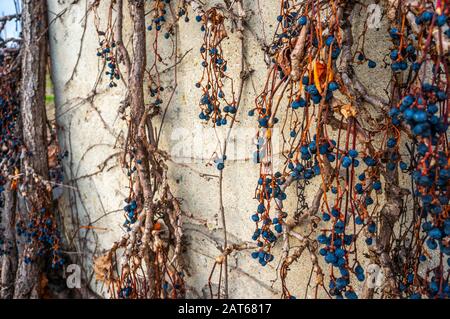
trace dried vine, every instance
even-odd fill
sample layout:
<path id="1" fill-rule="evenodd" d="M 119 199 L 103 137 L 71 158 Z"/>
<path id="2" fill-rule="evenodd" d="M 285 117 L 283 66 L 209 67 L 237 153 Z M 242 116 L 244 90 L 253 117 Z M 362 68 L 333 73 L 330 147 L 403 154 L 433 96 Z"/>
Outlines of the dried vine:
<path id="1" fill-rule="evenodd" d="M 125 227 L 129 230 L 106 254 L 96 259 L 95 268 L 97 278 L 109 284 L 111 296 L 117 298 L 182 298 L 185 294 L 183 275 L 183 263 L 181 254 L 182 242 L 181 208 L 179 200 L 173 196 L 167 181 L 167 167 L 165 162 L 168 158 L 167 154 L 159 148 L 152 118 L 160 113 L 160 106 L 163 102 L 159 92 L 163 91 L 160 82 L 158 43 L 161 35 L 161 26 L 166 20 L 169 9 L 173 19 L 177 20 L 169 2 L 157 0 L 153 2 L 152 20 L 156 27 L 145 27 L 145 1 L 128 1 L 128 7 L 133 22 L 132 49 L 133 54 L 129 54 L 121 39 L 122 29 L 117 30 L 118 40 L 112 40 L 120 49 L 120 62 L 125 60 L 125 69 L 123 73 L 127 75 L 127 100 L 123 105 L 129 105 L 130 113 L 124 117 L 128 123 L 128 134 L 124 166 L 128 172 L 130 189 L 130 194 L 125 200 Z M 147 70 L 146 47 L 146 29 L 154 32 L 153 50 L 154 62 Z M 146 74 L 151 96 L 155 100 L 147 105 L 144 100 L 144 78 Z M 111 9 L 115 6 L 119 13 L 118 20 L 123 19 L 123 1 L 111 1 Z M 99 34 L 114 34 L 110 31 Z M 115 257 L 120 253 L 120 261 Z M 117 25 L 122 28 L 121 20 Z M 120 70 L 119 65 L 114 66 Z"/>
<path id="2" fill-rule="evenodd" d="M 449 185 L 448 115 L 449 77 L 449 8 L 446 1 L 382 1 L 390 27 L 377 32 L 387 32 L 391 38 L 390 51 L 381 62 L 365 48 L 367 21 L 363 24 L 361 33 L 357 35 L 352 21 L 367 8 L 358 1 L 303 1 L 281 0 L 275 33 L 270 45 L 261 45 L 269 59 L 268 76 L 247 115 L 256 117 L 258 147 L 255 155 L 260 174 L 254 194 L 258 204 L 251 216 L 255 229 L 252 238 L 256 243 L 229 243 L 223 196 L 223 185 L 228 140 L 239 110 L 244 83 L 250 72 L 244 58 L 244 42 L 247 25 L 243 1 L 228 1 L 208 7 L 199 1 L 150 1 L 151 24 L 146 25 L 145 0 L 127 0 L 132 23 L 132 43 L 130 52 L 123 40 L 124 0 L 110 1 L 106 27 L 102 30 L 96 11 L 100 1 L 93 3 L 99 42 L 97 56 L 103 60 L 111 90 L 122 80 L 128 90 L 119 110 L 128 127 L 123 164 L 129 180 L 129 194 L 125 201 L 125 226 L 127 233 L 106 253 L 95 261 L 96 278 L 107 283 L 113 298 L 178 298 L 186 296 L 185 270 L 182 258 L 183 234 L 181 202 L 172 193 L 168 182 L 166 162 L 170 157 L 158 147 L 164 119 L 177 86 L 177 66 L 179 62 L 177 42 L 179 23 L 191 21 L 188 14 L 191 6 L 204 37 L 200 49 L 202 76 L 194 85 L 201 91 L 199 95 L 200 119 L 215 128 L 229 125 L 226 140 L 220 144 L 220 154 L 212 155 L 219 174 L 219 203 L 223 237 L 208 280 L 211 297 L 229 297 L 228 258 L 232 252 L 253 249 L 251 256 L 264 266 L 276 260 L 275 249 L 282 249 L 277 269 L 281 282 L 283 298 L 295 298 L 288 281 L 289 270 L 295 262 L 301 263 L 305 254 L 310 262 L 314 296 L 355 299 L 358 295 L 353 279 L 363 284 L 362 297 L 417 298 L 448 298 L 450 292 L 448 267 L 450 250 L 448 193 Z M 233 79 L 226 68 L 230 63 L 222 46 L 230 31 L 227 21 L 237 28 L 241 54 L 239 79 Z M 370 71 L 385 66 L 390 68 L 391 76 L 386 86 L 386 94 L 374 95 L 360 77 L 360 70 Z M 363 262 L 366 256 L 384 272 L 385 280 L 381 286 L 374 287 Z M 292 184 L 297 188 L 297 211 L 288 214 L 283 203 Z M 160 77 L 168 59 L 172 62 L 174 86 L 164 88 Z M 275 167 L 273 142 L 276 137 L 282 140 L 282 166 Z M 172 53 L 167 60 L 161 51 L 161 41 L 172 44 Z M 310 203 L 306 203 L 305 192 L 318 185 Z M 213 292 L 212 281 L 218 270 L 218 292 Z M 412 192 L 401 182 L 409 175 L 411 180 Z M 147 64 L 146 43 L 150 44 L 152 61 Z M 154 119 L 162 114 L 162 125 L 156 129 Z M 172 90 L 165 101 L 162 92 L 166 90 Z M 278 127 L 283 136 L 275 136 Z"/>
<path id="3" fill-rule="evenodd" d="M 259 204 L 252 218 L 257 225 L 253 238 L 260 248 L 251 255 L 263 266 L 275 259 L 270 250 L 282 235 L 284 244 L 280 271 L 284 297 L 292 297 L 287 286 L 287 270 L 294 260 L 299 259 L 303 251 L 317 242 L 323 246 L 318 252 L 329 266 L 328 289 L 323 282 L 324 273 L 318 264 L 314 249 L 309 249 L 316 276 L 315 295 L 320 287 L 329 295 L 339 298 L 358 298 L 350 281 L 352 275 L 361 282 L 367 280 L 357 245 L 360 236 L 364 235 L 374 263 L 380 265 L 386 277 L 385 283 L 379 292 L 382 296 L 415 298 L 422 296 L 446 298 L 448 294 L 448 276 L 443 265 L 443 257 L 449 254 L 448 229 L 448 140 L 446 134 L 448 126 L 448 31 L 447 20 L 449 9 L 445 2 L 422 1 L 387 2 L 391 26 L 389 31 L 394 47 L 390 53 L 392 74 L 388 99 L 370 95 L 355 71 L 355 64 L 366 64 L 369 69 L 377 68 L 377 63 L 365 55 L 363 38 L 362 48 L 355 48 L 353 40 L 352 19 L 359 5 L 353 1 L 283 1 L 281 3 L 277 31 L 271 46 L 272 64 L 263 91 L 256 99 L 256 107 L 249 115 L 257 114 L 260 136 L 264 139 L 260 169 L 261 174 L 256 193 Z M 311 180 L 318 177 L 321 185 L 310 209 L 303 213 L 309 218 L 312 228 L 321 227 L 317 239 L 292 233 L 292 228 L 299 224 L 302 216 L 289 223 L 282 202 L 287 198 L 285 190 L 294 180 Z M 275 125 L 281 125 L 289 134 L 289 138 L 283 137 L 284 166 L 279 171 L 273 166 L 272 133 Z M 416 187 L 414 195 L 421 198 L 418 211 L 404 206 L 405 198 L 411 193 L 399 184 L 399 172 L 411 173 Z M 431 251 L 439 247 L 439 267 L 419 270 L 424 259 L 424 240 Z M 411 165 L 406 164 L 400 152 L 401 139 L 408 145 L 417 145 L 419 153 Z M 288 237 L 296 237 L 301 243 L 301 247 L 290 253 Z M 373 297 L 374 288 L 364 289 L 364 297 Z M 404 215 L 399 234 L 395 232 L 395 226 Z M 430 84 L 426 63 L 431 63 L 432 73 Z M 286 111 L 284 122 L 280 124 L 277 115 Z M 408 254 L 399 261 L 397 255 L 400 250 Z M 314 218 L 320 212 L 319 222 Z"/>

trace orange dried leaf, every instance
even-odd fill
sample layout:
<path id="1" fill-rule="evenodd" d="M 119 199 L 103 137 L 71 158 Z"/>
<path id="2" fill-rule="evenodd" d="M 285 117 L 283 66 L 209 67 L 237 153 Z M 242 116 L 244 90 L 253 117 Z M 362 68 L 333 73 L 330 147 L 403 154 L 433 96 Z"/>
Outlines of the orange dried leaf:
<path id="1" fill-rule="evenodd" d="M 158 222 L 156 222 L 153 226 L 153 230 L 161 230 L 161 224 Z"/>
<path id="2" fill-rule="evenodd" d="M 355 117 L 357 113 L 356 109 L 350 104 L 345 104 L 340 107 L 340 113 L 347 119 L 350 117 Z"/>
<path id="3" fill-rule="evenodd" d="M 278 55 L 277 58 L 277 63 L 281 68 L 285 76 L 289 76 L 291 72 L 290 54 L 290 50 L 289 47 L 285 47 L 287 48 L 282 49 Z"/>
<path id="4" fill-rule="evenodd" d="M 114 276 L 112 260 L 111 256 L 109 254 L 105 254 L 98 257 L 94 259 L 94 271 L 96 279 L 96 280 L 101 281 L 109 285 L 111 282 L 115 282 L 118 280 L 114 278 Z"/>
<path id="5" fill-rule="evenodd" d="M 326 75 L 326 65 L 323 63 L 319 61 L 314 61 L 313 66 L 313 68 L 314 82 L 319 93 L 322 93 L 322 83 L 324 82 L 324 78 Z"/>
<path id="6" fill-rule="evenodd" d="M 57 155 L 58 157 L 58 147 L 55 145 L 50 145 L 48 148 L 48 162 L 49 168 L 54 168 L 57 166 L 58 162 Z"/>

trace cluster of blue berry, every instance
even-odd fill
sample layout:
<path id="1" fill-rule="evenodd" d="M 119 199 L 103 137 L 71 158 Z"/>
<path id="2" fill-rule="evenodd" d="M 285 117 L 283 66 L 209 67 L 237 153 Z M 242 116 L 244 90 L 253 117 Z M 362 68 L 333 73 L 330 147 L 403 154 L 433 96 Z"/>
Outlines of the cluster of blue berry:
<path id="1" fill-rule="evenodd" d="M 153 9 L 153 17 L 150 25 L 147 26 L 147 30 L 150 31 L 155 30 L 156 32 L 160 32 L 162 28 L 162 27 L 166 21 L 166 13 L 167 15 L 166 5 L 170 3 L 170 0 L 153 0 L 154 4 Z M 170 36 L 170 33 L 165 31 L 164 36 L 167 40 Z"/>
<path id="2" fill-rule="evenodd" d="M 131 199 L 127 198 L 124 200 L 126 204 L 124 207 L 125 215 L 125 221 L 123 225 L 129 232 L 130 229 L 130 225 L 134 224 L 137 220 L 137 211 L 136 213 L 137 208 L 137 204 L 135 199 Z"/>
<path id="3" fill-rule="evenodd" d="M 449 200 L 448 190 L 450 178 L 449 153 L 442 144 L 446 139 L 446 132 L 448 128 L 447 117 L 444 107 L 448 100 L 446 92 L 435 85 L 423 83 L 420 91 L 405 96 L 398 107 L 393 107 L 390 111 L 393 125 L 398 126 L 405 122 L 409 127 L 417 142 L 417 165 L 412 168 L 412 176 L 416 187 L 415 194 L 420 200 L 421 204 L 419 215 L 422 220 L 422 231 L 427 234 L 426 246 L 431 250 L 435 250 L 439 247 L 442 254 L 450 256 L 450 247 L 448 240 L 450 233 L 450 218 L 448 214 Z M 422 253 L 419 261 L 424 262 L 426 258 Z M 450 267 L 450 257 L 447 258 L 447 262 Z"/>
<path id="4" fill-rule="evenodd" d="M 259 263 L 264 266 L 275 258 L 270 252 L 272 244 L 277 240 L 277 234 L 282 233 L 282 225 L 287 215 L 287 213 L 281 210 L 283 200 L 287 198 L 283 185 L 286 181 L 286 178 L 279 172 L 277 172 L 273 175 L 266 175 L 259 178 L 257 190 L 257 196 L 259 199 L 259 203 L 254 214 L 252 214 L 251 218 L 256 224 L 256 229 L 253 234 L 252 239 L 257 242 L 257 244 L 260 249 L 252 253 L 252 257 L 259 260 Z M 272 219 L 270 212 L 271 199 L 275 198 L 278 202 L 277 215 Z"/>
<path id="5" fill-rule="evenodd" d="M 189 14 L 188 16 L 188 11 L 186 7 L 186 3 L 184 2 L 179 6 L 178 11 L 178 18 L 180 18 L 184 16 L 184 20 L 186 23 L 190 21 Z"/>
<path id="6" fill-rule="evenodd" d="M 152 65 L 148 70 L 149 74 L 147 83 L 150 96 L 153 100 L 152 105 L 157 109 L 162 105 L 163 101 L 161 96 L 164 91 L 164 88 L 161 83 L 160 75 L 157 64 L 157 61 L 162 61 L 163 57 L 160 55 L 158 43 L 159 43 L 160 35 L 163 34 L 164 39 L 169 39 L 174 32 L 173 29 L 173 24 L 169 23 L 169 18 L 168 14 L 171 10 L 170 5 L 170 0 L 152 0 L 152 8 L 151 12 L 152 16 L 151 22 L 147 27 L 147 31 L 153 31 L 153 42 L 152 46 L 155 59 Z"/>
<path id="7" fill-rule="evenodd" d="M 390 53 L 390 57 L 392 61 L 391 66 L 392 71 L 396 72 L 403 71 L 407 70 L 408 66 L 408 61 L 412 63 L 411 67 L 413 71 L 417 72 L 420 68 L 420 63 L 416 62 L 417 56 L 415 47 L 411 43 L 399 50 L 398 46 L 401 45 L 400 41 L 399 30 L 396 28 L 391 28 L 389 32 L 393 43 L 395 44 Z"/>
<path id="8" fill-rule="evenodd" d="M 365 272 L 356 255 L 356 239 L 364 227 L 367 245 L 371 246 L 378 230 L 373 213 L 376 209 L 374 194 L 381 194 L 382 186 L 380 176 L 381 152 L 376 152 L 372 146 L 363 145 L 361 150 L 356 150 L 357 126 L 357 111 L 353 105 L 340 102 L 335 93 L 352 99 L 342 77 L 334 66 L 345 44 L 342 35 L 334 25 L 325 29 L 316 14 L 320 9 L 300 6 L 291 7 L 289 1 L 282 1 L 282 13 L 277 17 L 278 25 L 277 32 L 271 45 L 272 65 L 264 90 L 256 100 L 257 106 L 248 112 L 249 116 L 258 115 L 259 135 L 264 134 L 268 142 L 260 144 L 257 154 L 261 168 L 255 196 L 259 202 L 256 213 L 252 213 L 251 218 L 257 225 L 252 237 L 260 248 L 251 255 L 263 266 L 275 258 L 270 251 L 282 230 L 288 213 L 283 211 L 283 202 L 286 198 L 286 184 L 301 181 L 309 181 L 318 176 L 322 178 L 323 198 L 318 204 L 317 210 L 321 210 L 322 223 L 331 226 L 323 229 L 317 240 L 322 246 L 318 252 L 331 267 L 329 292 L 333 297 L 353 299 L 358 297 L 350 283 L 352 275 L 360 282 L 365 281 Z M 284 93 L 288 92 L 289 106 L 283 127 L 289 127 L 289 138 L 283 140 L 288 149 L 282 149 L 286 157 L 285 165 L 280 172 L 272 173 L 272 157 L 271 142 L 273 126 L 280 122 L 276 116 Z M 326 126 L 330 116 L 341 121 L 337 140 L 329 137 Z M 376 68 L 375 61 L 367 59 L 362 52 L 356 57 L 359 62 L 367 61 L 369 68 Z M 399 141 L 395 136 L 388 138 L 386 144 L 389 149 L 396 149 Z M 395 151 L 386 166 L 391 171 L 400 157 Z M 346 126 L 347 134 L 341 134 L 342 126 Z M 409 166 L 402 162 L 401 166 L 405 171 Z M 292 297 L 285 288 L 284 297 Z M 277 215 L 270 214 L 272 205 Z M 346 227 L 351 221 L 355 227 Z M 339 277 L 332 268 L 338 268 Z M 333 204 L 328 203 L 330 199 L 334 200 Z M 329 189 L 333 196 L 327 195 Z M 312 125 L 317 120 L 317 126 Z"/>
<path id="9" fill-rule="evenodd" d="M 350 192 L 347 200 L 351 203 L 350 207 L 341 208 L 342 200 L 345 197 L 340 193 L 341 186 L 339 181 L 336 182 L 336 186 L 331 186 L 331 192 L 336 195 L 336 200 L 335 204 L 330 211 L 326 210 L 322 211 L 322 222 L 331 222 L 333 228 L 324 230 L 322 234 L 318 236 L 317 241 L 324 246 L 319 250 L 319 254 L 324 257 L 325 262 L 334 267 L 338 268 L 341 277 L 335 277 L 333 272 L 329 284 L 330 294 L 339 299 L 344 296 L 349 299 L 356 299 L 358 296 L 350 285 L 350 273 L 354 273 L 357 280 L 361 282 L 365 281 L 365 276 L 364 271 L 360 264 L 355 260 L 355 266 L 351 267 L 351 261 L 350 257 L 357 235 L 360 231 L 356 226 L 366 227 L 367 231 L 366 245 L 372 245 L 374 235 L 376 235 L 377 227 L 368 215 L 368 208 L 374 202 L 370 194 L 372 190 L 380 191 L 382 186 L 380 181 L 376 179 L 375 165 L 378 162 L 370 156 L 364 156 L 363 161 L 367 167 L 358 175 L 358 181 L 354 186 L 355 194 Z M 336 156 L 339 160 L 338 164 L 340 168 L 344 168 L 350 178 L 346 177 L 345 182 L 346 185 L 351 185 L 355 168 L 359 167 L 360 163 L 358 159 L 359 155 L 358 151 L 354 149 L 349 149 L 344 154 L 340 154 L 338 149 L 336 154 L 327 155 L 328 162 L 333 162 Z M 346 226 L 353 217 L 354 225 L 353 232 Z M 368 174 L 371 178 L 366 178 Z M 345 189 L 343 193 L 347 193 Z"/>
<path id="10" fill-rule="evenodd" d="M 170 192 L 166 176 L 166 153 L 158 149 L 159 134 L 138 137 L 141 125 L 152 132 L 152 118 L 160 113 L 165 89 L 175 91 L 178 60 L 177 41 L 176 42 L 178 23 L 181 17 L 185 16 L 185 22 L 189 21 L 186 8 L 188 1 L 150 0 L 150 10 L 146 13 L 143 5 L 132 1 L 128 2 L 134 12 L 133 18 L 141 24 L 148 15 L 150 21 L 146 29 L 135 28 L 134 35 L 151 39 L 151 63 L 145 62 L 145 66 L 142 70 L 151 100 L 145 105 L 131 105 L 131 120 L 127 123 L 130 139 L 126 146 L 125 166 L 129 184 L 129 192 L 123 208 L 124 220 L 123 225 L 127 232 L 120 241 L 115 243 L 109 252 L 103 256 L 108 258 L 108 272 L 120 278 L 119 282 L 112 280 L 108 281 L 109 290 L 115 298 L 127 299 L 150 298 L 178 298 L 185 295 L 182 273 L 176 269 L 182 269 L 181 261 L 181 235 L 175 234 L 181 226 L 179 219 L 181 215 L 181 209 L 177 200 Z M 166 70 L 174 70 L 175 83 L 169 84 L 166 88 L 162 84 L 162 76 L 165 71 L 161 71 L 162 66 L 166 66 L 172 64 Z M 169 39 L 168 43 L 173 45 L 171 55 L 166 55 L 160 52 L 161 37 Z M 115 267 L 117 248 L 129 247 L 122 257 L 120 270 Z M 120 51 L 131 58 L 126 68 L 136 66 L 135 56 L 127 54 L 127 48 L 120 47 Z M 130 88 L 129 94 L 139 94 L 140 87 Z M 137 49 L 135 44 L 134 49 L 145 55 L 145 45 Z M 148 270 L 155 274 L 150 283 L 148 280 Z M 111 2 L 112 10 L 116 10 L 117 1 Z M 147 260 L 148 255 L 154 261 L 150 264 L 142 261 Z M 145 225 L 138 226 L 138 220 L 145 221 Z M 147 204 L 151 206 L 149 210 L 143 211 Z M 174 6 L 179 4 L 177 15 Z M 145 214 L 150 210 L 152 214 Z"/>
<path id="11" fill-rule="evenodd" d="M 202 24 L 201 30 L 204 34 L 204 42 L 200 49 L 203 71 L 202 78 L 194 85 L 203 91 L 199 103 L 201 110 L 199 116 L 200 120 L 213 123 L 213 126 L 222 126 L 227 125 L 228 119 L 233 118 L 237 111 L 236 100 L 234 94 L 233 79 L 226 74 L 227 68 L 227 61 L 224 56 L 221 44 L 223 40 L 227 38 L 227 34 L 224 23 L 225 19 L 223 14 L 216 8 L 212 8 L 196 17 L 196 21 Z M 231 84 L 231 98 L 226 97 L 224 80 L 228 80 Z"/>
<path id="12" fill-rule="evenodd" d="M 33 243 L 36 245 L 37 249 L 34 256 L 24 256 L 25 263 L 31 263 L 38 257 L 44 256 L 48 253 L 50 253 L 52 261 L 52 268 L 57 268 L 63 266 L 65 261 L 62 255 L 59 243 L 60 243 L 60 233 L 54 220 L 51 212 L 44 207 L 36 211 L 32 211 L 30 214 L 30 221 L 27 223 L 19 220 L 16 224 L 16 234 L 19 236 L 24 238 L 27 243 Z"/>
<path id="13" fill-rule="evenodd" d="M 104 60 L 108 69 L 109 70 L 105 72 L 109 79 L 109 87 L 112 88 L 117 86 L 117 83 L 114 81 L 120 79 L 120 75 L 117 67 L 116 60 L 116 43 L 113 41 L 109 41 L 105 38 L 99 42 L 99 47 L 97 51 L 96 55 Z M 102 34 L 104 33 L 99 33 Z"/>
<path id="14" fill-rule="evenodd" d="M 118 295 L 119 299 L 129 299 L 132 297 L 132 293 L 136 291 L 132 288 L 132 283 L 130 279 L 128 279 L 127 278 L 126 283 L 122 284 L 121 288 L 119 290 Z"/>
<path id="15" fill-rule="evenodd" d="M 177 294 L 182 287 L 183 286 L 176 282 L 171 284 L 166 280 L 165 280 L 162 286 L 163 290 L 163 294 L 164 298 L 176 298 Z M 184 276 L 185 275 L 181 272 L 180 272 L 178 274 L 182 279 Z"/>
<path id="16" fill-rule="evenodd" d="M 3 169 L 0 175 L 0 212 L 4 208 L 6 192 L 16 192 L 21 181 L 20 176 L 21 158 L 23 146 L 19 124 L 20 116 L 18 89 L 20 78 L 20 68 L 11 73 L 11 67 L 18 51 L 7 52 L 2 50 L 0 62 L 0 160 Z M 32 250 L 34 255 L 23 256 L 25 263 L 30 263 L 40 256 L 50 256 L 53 268 L 57 268 L 65 263 L 59 246 L 60 236 L 50 210 L 45 208 L 37 210 L 32 210 L 26 218 L 30 220 L 26 224 L 18 214 L 12 220 L 16 221 L 15 229 L 18 240 L 21 236 L 28 243 L 32 242 L 36 244 L 36 250 Z M 61 160 L 66 154 L 56 154 L 56 161 L 50 168 L 50 177 L 53 182 L 58 183 L 62 182 L 62 175 Z M 15 243 L 11 243 L 12 238 L 5 238 L 1 229 L 0 231 L 0 254 L 9 254 Z M 15 214 L 16 209 L 9 207 Z M 2 216 L 0 214 L 0 223 Z"/>
<path id="17" fill-rule="evenodd" d="M 406 83 L 404 93 L 399 103 L 390 109 L 389 114 L 393 126 L 398 128 L 406 124 L 410 131 L 416 148 L 412 167 L 408 168 L 404 162 L 400 162 L 400 168 L 411 174 L 415 186 L 414 195 L 419 201 L 420 205 L 416 212 L 421 222 L 416 223 L 415 236 L 421 240 L 415 249 L 415 253 L 418 258 L 408 265 L 409 270 L 398 287 L 409 298 L 416 299 L 425 296 L 435 298 L 448 298 L 450 294 L 449 276 L 445 276 L 445 272 L 442 260 L 446 257 L 448 266 L 450 266 L 450 220 L 449 211 L 450 161 L 447 136 L 448 124 L 448 83 L 449 77 L 446 59 L 443 55 L 442 43 L 450 40 L 449 15 L 450 11 L 446 4 L 439 1 L 434 8 L 423 4 L 412 11 L 416 30 L 417 28 L 420 36 L 411 37 L 414 32 L 413 27 L 404 26 L 391 28 L 390 35 L 396 48 L 391 51 L 392 70 L 398 72 L 407 70 L 407 59 L 412 62 L 411 69 L 417 75 Z M 426 248 L 434 252 L 439 246 L 439 266 L 427 271 L 425 279 L 417 276 L 420 265 L 429 266 L 424 264 L 433 254 L 426 253 Z M 431 69 L 433 77 L 429 78 L 419 75 L 421 69 Z M 425 46 L 422 39 L 428 39 Z"/>
<path id="18" fill-rule="evenodd" d="M 147 27 L 147 31 L 153 31 L 153 42 L 152 46 L 155 59 L 150 68 L 148 69 L 149 75 L 147 84 L 149 89 L 150 96 L 153 100 L 152 104 L 155 108 L 159 108 L 162 104 L 163 100 L 161 96 L 164 89 L 161 83 L 161 75 L 158 69 L 158 62 L 164 60 L 159 51 L 159 43 L 160 35 L 163 34 L 164 39 L 169 39 L 175 35 L 175 31 L 176 25 L 181 18 L 185 15 L 185 22 L 189 22 L 188 12 L 186 8 L 187 4 L 184 2 L 180 2 L 177 15 L 173 16 L 172 21 L 170 20 L 172 9 L 170 0 L 152 0 L 153 3 L 151 12 L 152 16 L 151 22 Z M 176 43 L 175 39 L 172 43 Z"/>
<path id="19" fill-rule="evenodd" d="M 5 206 L 5 202 L 6 192 L 10 191 L 9 187 L 15 187 L 16 181 L 12 184 L 8 184 L 8 175 L 14 175 L 20 165 L 20 150 L 22 143 L 20 136 L 18 121 L 20 114 L 18 92 L 19 94 L 19 86 L 20 76 L 17 72 L 11 72 L 11 66 L 17 57 L 17 53 L 0 50 L 0 161 L 2 168 L 0 175 L 0 224 L 2 224 L 2 213 Z M 13 245 L 11 238 L 7 238 L 3 235 L 5 230 L 0 227 L 0 255 L 9 254 Z"/>
<path id="20" fill-rule="evenodd" d="M 356 54 L 358 64 L 362 64 L 367 62 L 367 66 L 371 69 L 373 69 L 377 67 L 377 63 L 374 60 L 367 58 L 366 54 L 365 54 L 362 52 L 358 52 L 357 56 Z"/>
<path id="21" fill-rule="evenodd" d="M 125 221 L 124 221 L 123 225 L 127 231 L 131 231 L 131 226 L 137 221 L 138 211 L 138 207 L 135 195 L 131 186 L 128 197 L 124 199 L 125 206 L 123 208 Z M 127 175 L 129 179 L 131 185 L 133 182 L 133 175 L 136 175 L 137 171 L 137 166 L 142 165 L 142 160 L 136 157 L 136 152 L 134 147 L 129 149 L 130 162 L 126 164 L 127 171 Z"/>

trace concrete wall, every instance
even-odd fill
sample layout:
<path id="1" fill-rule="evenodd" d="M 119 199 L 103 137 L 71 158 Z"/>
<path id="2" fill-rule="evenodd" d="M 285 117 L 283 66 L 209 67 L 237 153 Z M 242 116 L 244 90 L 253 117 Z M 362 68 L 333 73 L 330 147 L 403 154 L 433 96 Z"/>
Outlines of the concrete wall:
<path id="1" fill-rule="evenodd" d="M 121 226 L 124 220 L 121 209 L 127 193 L 126 175 L 119 165 L 120 153 L 124 144 L 125 124 L 116 113 L 126 90 L 121 82 L 117 88 L 109 89 L 104 75 L 93 100 L 88 99 L 96 82 L 102 64 L 95 55 L 98 42 L 92 11 L 85 17 L 87 1 L 49 0 L 50 20 L 55 19 L 50 27 L 51 56 L 56 100 L 56 118 L 61 146 L 71 153 L 65 161 L 66 185 L 61 206 L 65 221 L 66 235 L 71 239 L 78 231 L 82 262 L 90 275 L 92 258 L 110 247 L 124 232 Z M 184 219 L 189 276 L 186 281 L 191 288 L 188 297 L 203 297 L 214 259 L 219 253 L 216 247 L 222 240 L 219 204 L 218 172 L 216 167 L 206 165 L 218 145 L 213 129 L 204 127 L 198 119 L 198 100 L 201 94 L 194 84 L 201 76 L 200 55 L 201 37 L 200 26 L 194 19 L 195 14 L 190 12 L 191 23 L 179 22 L 178 56 L 186 54 L 178 67 L 178 85 L 173 102 L 168 109 L 160 146 L 173 155 L 169 163 L 169 173 L 175 194 L 183 199 L 183 207 L 191 216 Z M 261 90 L 267 71 L 263 53 L 253 33 L 245 31 L 245 54 L 249 69 L 254 71 L 244 88 L 243 100 L 237 117 L 235 153 L 231 144 L 224 174 L 224 200 L 230 242 L 250 241 L 255 224 L 249 219 L 257 204 L 253 197 L 260 166 L 252 161 L 253 137 L 256 132 L 255 119 L 247 116 L 248 110 L 254 107 L 254 98 Z M 230 297 L 280 297 L 280 282 L 276 269 L 280 248 L 278 244 L 275 250 L 276 260 L 264 269 L 249 256 L 249 252 L 233 254 L 230 259 Z M 255 34 L 268 41 L 272 38 L 279 7 L 279 0 L 247 1 L 245 6 L 248 11 L 248 22 Z M 310 260 L 306 257 L 294 265 L 289 278 L 289 286 L 293 294 L 303 297 L 310 270 Z M 367 44 L 369 56 L 380 64 L 387 48 L 378 45 L 387 40 L 383 23 L 380 32 L 369 28 Z M 237 80 L 240 60 L 236 34 L 230 34 L 224 45 L 229 62 L 230 74 Z M 374 78 L 386 76 L 388 71 L 378 68 L 369 72 L 366 67 L 362 77 L 373 93 L 382 92 L 386 85 L 382 81 L 374 82 Z M 296 204 L 295 189 L 291 186 L 285 208 L 291 214 Z M 102 1 L 98 12 L 101 23 L 105 23 L 110 1 Z M 159 44 L 164 56 L 172 50 L 171 39 Z M 166 72 L 162 79 L 167 89 L 173 82 L 173 72 Z M 306 195 L 309 202 L 319 184 L 317 178 Z M 104 288 L 93 280 L 91 284 L 99 292 L 104 292 Z M 77 230 L 79 226 L 92 224 L 95 228 Z M 148 43 L 150 64 L 154 59 Z M 130 29 L 128 14 L 124 28 Z M 75 64 L 78 68 L 70 81 Z M 167 59 L 168 67 L 174 62 Z M 308 296 L 313 297 L 310 288 Z"/>

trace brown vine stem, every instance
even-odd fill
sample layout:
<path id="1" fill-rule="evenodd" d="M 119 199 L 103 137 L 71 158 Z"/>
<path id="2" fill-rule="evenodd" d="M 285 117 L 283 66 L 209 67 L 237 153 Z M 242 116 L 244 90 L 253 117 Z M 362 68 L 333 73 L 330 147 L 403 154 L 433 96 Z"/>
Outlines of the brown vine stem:
<path id="1" fill-rule="evenodd" d="M 128 84 L 131 112 L 131 125 L 130 129 L 136 133 L 139 129 L 141 121 L 145 123 L 146 114 L 145 109 L 143 86 L 144 84 L 144 73 L 146 65 L 146 48 L 145 25 L 145 12 L 144 7 L 145 1 L 141 0 L 129 0 L 129 7 L 133 23 L 133 32 L 132 39 L 133 57 L 129 74 Z M 153 197 L 153 191 L 150 182 L 151 180 L 148 155 L 148 151 L 143 140 L 146 136 L 142 136 L 134 142 L 136 149 L 136 155 L 143 163 L 137 167 L 139 182 L 143 192 L 143 209 L 142 214 L 145 219 L 144 224 L 144 233 L 142 239 L 142 246 L 141 251 L 148 266 L 146 275 L 150 288 L 148 291 L 148 297 L 152 297 L 155 291 L 155 275 L 151 266 L 153 262 L 151 259 L 149 245 L 151 229 L 153 228 L 153 209 L 152 205 Z"/>

